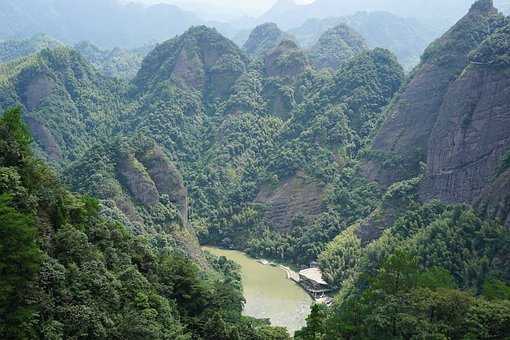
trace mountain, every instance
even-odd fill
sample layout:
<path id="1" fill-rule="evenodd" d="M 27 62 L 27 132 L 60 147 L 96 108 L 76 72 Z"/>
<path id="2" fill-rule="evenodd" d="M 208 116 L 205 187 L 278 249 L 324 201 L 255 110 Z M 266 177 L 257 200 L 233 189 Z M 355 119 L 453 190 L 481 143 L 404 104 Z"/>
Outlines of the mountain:
<path id="1" fill-rule="evenodd" d="M 384 185 L 418 176 L 421 170 L 420 162 L 426 163 L 425 180 L 420 187 L 420 197 L 425 200 L 436 198 L 449 203 L 465 202 L 473 204 L 479 199 L 483 191 L 489 188 L 499 175 L 506 176 L 501 165 L 508 147 L 508 120 L 503 113 L 507 104 L 504 90 L 496 91 L 494 86 L 505 88 L 504 72 L 506 65 L 505 34 L 508 21 L 492 6 L 492 1 L 478 1 L 464 18 L 426 50 L 420 65 L 415 71 L 407 86 L 403 89 L 388 111 L 388 119 L 375 137 L 373 145 L 373 160 L 367 164 L 368 176 Z M 485 194 L 485 200 L 491 201 Z"/>
<path id="2" fill-rule="evenodd" d="M 195 91 L 211 100 L 215 97 L 228 95 L 234 82 L 245 70 L 248 60 L 237 46 L 213 29 L 201 25 L 190 29 L 182 35 L 159 45 L 145 58 L 142 67 L 134 81 L 141 92 L 149 92 L 164 83 L 174 85 L 181 89 Z"/>
<path id="3" fill-rule="evenodd" d="M 314 305 L 306 327 L 295 334 L 295 339 L 506 338 L 510 331 L 510 232 L 508 228 L 509 146 L 508 106 L 509 20 L 495 10 L 490 0 L 478 0 L 458 23 L 427 48 L 418 66 L 406 76 L 395 54 L 386 49 L 365 47 L 339 63 L 335 70 L 320 70 L 313 66 L 313 53 L 284 38 L 258 58 L 251 58 L 215 29 L 197 25 L 155 47 L 145 57 L 135 78 L 124 80 L 104 76 L 78 52 L 64 47 L 45 50 L 0 66 L 0 109 L 18 105 L 24 112 L 8 109 L 0 120 L 0 275 L 0 320 L 0 338 L 106 338 L 289 339 L 284 329 L 270 327 L 267 322 L 243 317 L 240 276 L 236 266 L 227 260 L 204 255 L 197 242 L 245 251 L 252 256 L 305 267 L 317 263 L 329 285 L 337 290 L 332 306 Z M 343 26 L 328 33 L 317 47 L 328 57 L 336 55 L 324 47 L 343 47 L 326 41 L 363 43 L 359 36 Z M 42 162 L 47 161 L 66 186 L 81 194 L 70 193 Z M 105 55 L 88 45 L 84 45 L 92 60 Z M 280 1 L 282 11 L 293 3 Z M 385 31 L 375 22 L 370 30 Z M 368 26 L 370 15 L 359 15 Z"/>
<path id="4" fill-rule="evenodd" d="M 289 31 L 303 47 L 310 47 L 316 44 L 321 35 L 330 29 L 340 24 L 345 24 L 355 31 L 362 35 L 370 48 L 374 48 L 379 47 L 388 49 L 395 53 L 406 70 L 410 70 L 419 63 L 419 58 L 429 43 L 439 36 L 441 32 L 433 29 L 427 25 L 423 24 L 417 20 L 399 17 L 387 12 L 362 12 L 349 16 L 345 16 L 336 18 L 332 17 L 324 19 L 309 19 L 302 25 Z"/>
<path id="5" fill-rule="evenodd" d="M 310 55 L 310 59 L 313 65 L 318 69 L 327 68 L 335 70 L 346 61 L 360 53 L 368 49 L 367 45 L 362 36 L 347 26 L 347 25 L 342 24 L 330 29 L 323 33 L 315 45 L 311 47 Z"/>
<path id="6" fill-rule="evenodd" d="M 243 45 L 243 49 L 249 56 L 254 57 L 259 57 L 264 55 L 265 53 L 279 45 L 283 40 L 290 40 L 289 36 L 279 29 L 277 25 L 273 23 L 267 23 L 258 26 L 251 32 L 247 40 Z"/>
<path id="7" fill-rule="evenodd" d="M 30 38 L 22 40 L 11 40 L 0 42 L 0 63 L 4 63 L 12 61 L 33 54 L 37 53 L 44 49 L 50 49 L 63 46 L 60 42 L 46 35 L 42 34 L 40 35 L 36 35 Z"/>
<path id="8" fill-rule="evenodd" d="M 131 79 L 135 77 L 146 54 L 151 50 L 151 46 L 129 50 L 117 48 L 108 51 L 100 49 L 94 45 L 88 42 L 82 42 L 76 45 L 72 48 L 77 51 L 88 61 L 105 76 L 126 79 Z M 46 35 L 36 35 L 28 39 L 14 40 L 5 41 L 0 43 L 1 50 L 0 63 L 6 63 L 35 54 L 45 49 L 52 49 L 65 46 L 64 44 Z"/>
<path id="9" fill-rule="evenodd" d="M 354 2 L 350 1 L 322 0 L 317 0 L 310 4 L 304 5 L 299 5 L 290 0 L 280 0 L 269 10 L 258 19 L 263 22 L 275 22 L 285 29 L 300 25 L 310 18 L 324 18 L 338 16 L 345 16 L 352 15 L 361 11 L 386 11 L 398 16 L 416 18 L 435 25 L 437 27 L 445 28 L 462 16 L 469 7 L 472 1 L 468 0 L 452 0 L 444 1 L 436 0 L 424 2 L 417 0 L 406 1 L 405 4 L 397 0 L 384 1 L 370 0 L 363 0 Z M 437 12 L 440 7 L 440 13 Z"/>
<path id="10" fill-rule="evenodd" d="M 75 159 L 87 149 L 97 137 L 108 135 L 116 121 L 116 115 L 121 105 L 121 94 L 124 86 L 122 82 L 101 76 L 77 51 L 64 47 L 50 49 L 46 49 L 34 55 L 0 66 L 0 94 L 0 108 L 3 110 L 19 104 L 24 110 L 24 115 L 39 148 L 46 157 L 60 163 Z"/>
<path id="11" fill-rule="evenodd" d="M 210 259 L 207 268 L 200 268 L 177 249 L 172 238 L 162 233 L 150 235 L 136 236 L 112 216 L 102 216 L 100 203 L 92 197 L 79 195 L 68 191 L 58 180 L 51 170 L 31 154 L 30 147 L 30 136 L 18 109 L 6 111 L 0 119 L 0 211 L 1 230 L 0 265 L 2 276 L 0 295 L 0 336 L 5 339 L 36 338 L 128 338 L 133 336 L 148 339 L 185 339 L 193 337 L 206 339 L 239 338 L 237 334 L 245 334 L 251 339 L 261 340 L 269 338 L 280 340 L 290 339 L 285 329 L 272 327 L 266 322 L 241 315 L 244 301 L 240 290 L 241 280 L 236 265 L 223 259 Z"/>
<path id="12" fill-rule="evenodd" d="M 183 32 L 192 25 L 199 24 L 203 22 L 192 13 L 184 11 L 174 5 L 164 4 L 148 6 L 132 3 L 124 3 L 114 0 L 79 0 L 75 1 L 61 0 L 29 0 L 23 1 L 7 0 L 2 2 L 0 9 L 2 14 L 0 28 L 0 39 L 12 39 L 27 38 L 40 33 L 45 33 L 67 44 L 72 45 L 82 41 L 89 41 L 103 48 L 110 49 L 119 46 L 123 48 L 134 48 L 161 41 Z"/>
<path id="13" fill-rule="evenodd" d="M 84 58 L 100 71 L 100 73 L 108 77 L 115 77 L 123 79 L 133 79 L 141 67 L 142 62 L 145 56 L 152 50 L 151 46 L 128 50 L 119 48 L 115 48 L 111 50 L 101 50 L 96 46 L 88 42 L 81 42 L 74 46 L 74 49 L 80 53 Z"/>

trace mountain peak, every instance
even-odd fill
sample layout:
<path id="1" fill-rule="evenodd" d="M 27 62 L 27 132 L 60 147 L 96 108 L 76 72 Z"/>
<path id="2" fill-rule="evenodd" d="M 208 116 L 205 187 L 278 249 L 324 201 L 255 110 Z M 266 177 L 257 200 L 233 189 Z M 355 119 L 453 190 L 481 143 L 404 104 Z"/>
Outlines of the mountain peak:
<path id="1" fill-rule="evenodd" d="M 148 90 L 157 87 L 163 83 L 172 84 L 183 90 L 191 90 L 205 95 L 214 97 L 220 93 L 224 94 L 229 93 L 234 82 L 245 69 L 248 61 L 246 57 L 234 43 L 219 33 L 216 29 L 205 26 L 193 26 L 181 35 L 158 45 L 144 60 L 135 81 L 140 89 Z"/>
<path id="2" fill-rule="evenodd" d="M 342 23 L 328 30 L 322 34 L 317 43 L 313 46 L 310 54 L 310 58 L 315 67 L 319 69 L 329 68 L 335 70 L 343 63 L 360 53 L 368 49 L 368 46 L 363 37 L 358 33 L 345 24 Z"/>
<path id="3" fill-rule="evenodd" d="M 243 47 L 247 54 L 254 57 L 261 56 L 277 46 L 285 39 L 289 39 L 291 37 L 280 29 L 277 24 L 269 22 L 270 23 L 265 23 L 258 26 L 252 31 L 248 39 Z"/>
<path id="4" fill-rule="evenodd" d="M 476 11 L 477 12 L 489 12 L 495 10 L 494 4 L 493 0 L 477 0 L 471 7 L 470 12 Z"/>

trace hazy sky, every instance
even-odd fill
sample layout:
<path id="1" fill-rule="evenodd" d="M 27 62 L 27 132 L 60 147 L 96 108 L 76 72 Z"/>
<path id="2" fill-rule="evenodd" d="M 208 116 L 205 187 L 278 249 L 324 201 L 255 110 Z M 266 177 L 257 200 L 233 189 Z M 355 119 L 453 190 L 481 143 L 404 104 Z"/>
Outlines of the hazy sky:
<path id="1" fill-rule="evenodd" d="M 164 2 L 176 4 L 184 8 L 193 8 L 198 5 L 206 7 L 208 5 L 217 9 L 232 10 L 241 10 L 245 14 L 249 14 L 256 16 L 261 14 L 272 6 L 277 0 L 124 0 L 127 1 L 134 1 L 148 3 L 159 3 Z M 315 0 L 294 0 L 294 2 L 300 4 L 313 2 Z"/>

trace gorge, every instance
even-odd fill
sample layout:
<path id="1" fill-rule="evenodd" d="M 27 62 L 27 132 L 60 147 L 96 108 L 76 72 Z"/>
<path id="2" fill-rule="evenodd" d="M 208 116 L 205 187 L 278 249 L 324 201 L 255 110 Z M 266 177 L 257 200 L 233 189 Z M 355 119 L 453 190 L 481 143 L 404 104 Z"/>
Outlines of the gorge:
<path id="1" fill-rule="evenodd" d="M 0 4 L 8 23 L 27 20 L 0 32 L 11 39 L 0 44 L 0 339 L 193 339 L 230 340 L 405 339 L 506 339 L 510 332 L 510 20 L 488 0 L 474 1 L 461 19 L 435 40 L 422 24 L 390 13 L 370 12 L 335 18 L 316 18 L 283 32 L 275 23 L 263 23 L 252 30 L 244 44 L 236 44 L 217 29 L 205 25 L 192 14 L 175 11 L 173 7 L 133 7 L 128 12 L 112 0 L 108 10 L 119 15 L 112 32 L 104 32 L 91 20 L 82 31 L 65 32 L 80 22 L 64 22 L 61 14 L 72 9 L 68 0 L 31 0 L 46 15 L 25 17 L 16 0 Z M 305 291 L 291 281 L 280 268 L 260 265 L 254 258 L 262 258 L 301 269 L 318 266 L 328 287 L 335 287 L 332 304 L 315 304 Z M 150 18 L 176 18 L 184 17 L 160 32 L 169 39 L 159 43 L 143 38 L 156 28 Z M 71 37 L 89 35 L 106 40 L 104 50 Z M 43 34 L 26 40 L 25 36 L 44 26 L 64 43 Z M 109 50 L 119 29 L 126 48 Z M 92 3 L 80 2 L 80 8 L 92 9 L 80 19 L 95 17 Z M 122 28 L 140 14 L 141 27 Z M 318 0 L 312 5 L 298 8 L 316 8 L 324 2 Z M 134 49 L 135 40 L 148 44 Z M 414 0 L 404 8 L 412 12 Z"/>

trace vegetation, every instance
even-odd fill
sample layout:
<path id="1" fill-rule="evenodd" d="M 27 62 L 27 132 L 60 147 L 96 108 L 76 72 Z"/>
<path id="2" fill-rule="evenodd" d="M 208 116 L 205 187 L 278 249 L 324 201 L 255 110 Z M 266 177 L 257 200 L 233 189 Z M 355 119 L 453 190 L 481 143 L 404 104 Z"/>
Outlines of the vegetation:
<path id="1" fill-rule="evenodd" d="M 323 33 L 315 45 L 311 48 L 310 58 L 315 67 L 319 68 L 328 68 L 335 70 L 342 64 L 368 48 L 362 36 L 344 24 L 341 24 L 330 29 Z"/>
<path id="2" fill-rule="evenodd" d="M 0 43 L 0 63 L 5 63 L 13 61 L 20 58 L 35 54 L 45 49 L 49 49 L 63 46 L 61 45 L 63 44 L 45 35 L 41 34 L 40 35 L 36 35 L 28 39 L 18 40 L 12 40 L 4 41 Z"/>
<path id="3" fill-rule="evenodd" d="M 420 270 L 417 259 L 410 254 L 398 250 L 385 260 L 376 274 L 366 279 L 368 286 L 362 293 L 352 296 L 341 304 L 331 308 L 321 307 L 314 308 L 307 321 L 307 326 L 296 334 L 295 339 L 371 339 L 420 338 L 481 339 L 492 338 L 503 339 L 509 336 L 510 300 L 489 300 L 486 296 L 476 297 L 471 293 L 455 289 L 453 277 L 446 271 L 438 268 L 432 268 L 426 271 Z"/>
<path id="4" fill-rule="evenodd" d="M 369 150 L 374 137 L 385 118 L 385 111 L 405 80 L 404 71 L 390 51 L 379 48 L 354 52 L 333 72 L 318 71 L 294 42 L 283 39 L 260 58 L 250 60 L 241 50 L 215 30 L 200 25 L 157 46 L 143 61 L 133 81 L 105 77 L 80 55 L 69 48 L 46 49 L 0 67 L 0 109 L 18 105 L 24 109 L 7 110 L 0 121 L 0 336 L 7 339 L 53 338 L 170 339 L 289 339 L 285 329 L 271 327 L 267 322 L 242 316 L 243 300 L 238 267 L 222 258 L 205 258 L 196 241 L 241 249 L 251 254 L 303 266 L 317 260 L 327 281 L 339 290 L 332 307 L 314 306 L 306 327 L 295 335 L 297 339 L 383 339 L 404 338 L 464 339 L 509 337 L 510 232 L 495 221 L 481 218 L 470 206 L 420 202 L 419 188 L 426 175 L 423 163 L 410 170 L 399 154 L 387 155 Z M 448 67 L 472 50 L 471 61 L 504 67 L 507 29 L 501 16 L 493 15 L 473 23 L 466 19 L 428 49 L 422 62 Z M 367 179 L 367 159 L 381 161 L 386 167 L 414 175 L 385 187 Z M 107 59 L 102 51 L 83 44 L 82 48 L 99 64 Z M 69 192 L 40 158 L 50 162 L 64 182 L 80 194 Z M 362 46 L 360 38 L 342 26 L 340 34 Z M 304 192 L 304 204 L 293 206 L 291 192 Z M 508 154 L 498 162 L 501 172 L 508 170 Z M 307 204 L 314 205 L 314 213 L 302 214 Z M 486 27 L 501 27 L 489 37 Z M 277 226 L 281 211 L 290 211 Z M 268 48 L 274 41 L 262 41 L 261 48 Z M 422 148 L 408 151 L 423 156 Z M 459 39 L 472 32 L 471 41 Z"/>
<path id="5" fill-rule="evenodd" d="M 266 323 L 241 316 L 243 301 L 237 269 L 228 262 L 217 261 L 214 265 L 220 276 L 205 273 L 165 243 L 165 234 L 135 236 L 113 219 L 104 219 L 99 215 L 100 205 L 95 199 L 70 193 L 59 184 L 50 170 L 32 155 L 30 149 L 30 136 L 21 118 L 20 109 L 6 111 L 0 122 L 0 254 L 0 272 L 2 276 L 0 291 L 0 335 L 3 339 L 64 338 L 155 339 L 240 339 L 246 335 L 251 339 L 288 339 L 286 331 L 271 327 Z"/>

